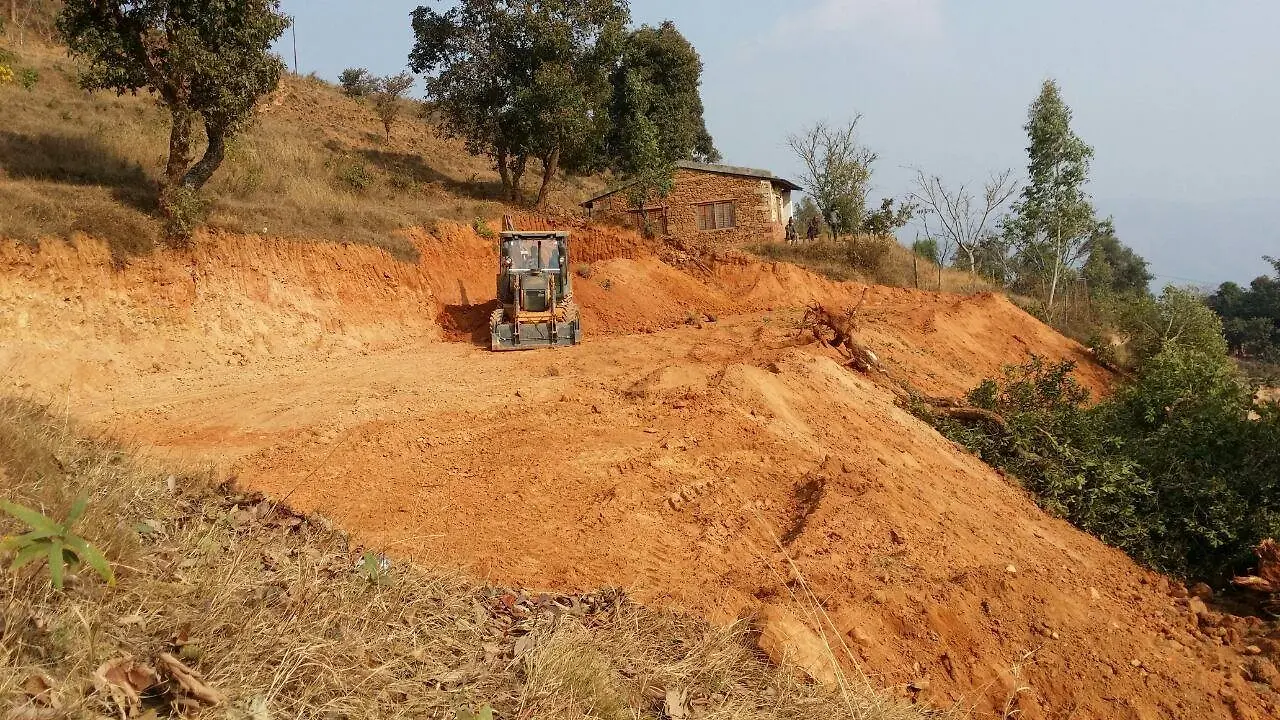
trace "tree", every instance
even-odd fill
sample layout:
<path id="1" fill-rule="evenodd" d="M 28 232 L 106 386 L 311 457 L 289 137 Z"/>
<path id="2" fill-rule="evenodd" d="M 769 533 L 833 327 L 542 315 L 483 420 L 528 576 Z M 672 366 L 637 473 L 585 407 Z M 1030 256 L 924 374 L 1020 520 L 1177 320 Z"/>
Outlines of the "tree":
<path id="1" fill-rule="evenodd" d="M 1109 219 L 1097 223 L 1088 241 L 1087 251 L 1088 257 L 1082 271 L 1091 295 L 1095 297 L 1117 296 L 1124 297 L 1142 296 L 1150 292 L 1149 286 L 1154 278 L 1148 269 L 1147 261 L 1121 242 L 1116 235 L 1113 220 Z"/>
<path id="2" fill-rule="evenodd" d="M 922 238 L 918 237 L 912 245 L 912 251 L 915 257 L 926 259 L 937 266 L 938 287 L 941 291 L 943 270 L 948 253 L 939 243 L 938 238 L 927 236 Z M 916 276 L 916 286 L 919 287 L 918 267 L 917 265 Z"/>
<path id="3" fill-rule="evenodd" d="M 195 195 L 223 163 L 227 142 L 250 123 L 258 99 L 276 88 L 285 65 L 270 49 L 290 23 L 275 0 L 239 0 L 232 3 L 216 0 L 67 0 L 58 25 L 72 53 L 88 64 L 80 83 L 87 90 L 111 89 L 121 94 L 144 90 L 156 94 L 171 114 L 170 147 L 160 205 L 173 222 L 181 212 L 182 195 Z M 193 164 L 196 121 L 203 123 L 207 143 L 202 158 Z"/>
<path id="4" fill-rule="evenodd" d="M 373 95 L 375 110 L 384 127 L 388 139 L 390 139 L 393 126 L 400 114 L 405 93 L 414 85 L 414 77 L 406 72 L 396 75 L 378 79 L 374 83 Z"/>
<path id="5" fill-rule="evenodd" d="M 862 224 L 862 230 L 868 234 L 880 236 L 890 236 L 898 229 L 904 226 L 916 216 L 919 208 L 915 203 L 910 201 L 899 204 L 892 198 L 883 198 L 879 209 L 866 215 Z"/>
<path id="6" fill-rule="evenodd" d="M 537 201 L 544 202 L 553 176 L 562 168 L 575 171 L 600 168 L 609 121 L 608 105 L 612 94 L 611 75 L 619 62 L 630 16 L 626 0 L 534 0 L 519 4 L 493 0 L 463 0 L 445 12 L 419 6 L 411 15 L 416 41 L 410 57 L 410 69 L 426 75 L 426 91 L 443 120 L 442 130 L 448 135 L 464 139 L 471 152 L 493 157 L 509 200 L 520 200 L 520 183 L 530 158 L 540 159 L 544 171 Z"/>
<path id="7" fill-rule="evenodd" d="M 1028 121 L 1024 128 L 1028 135 L 1028 181 L 1013 209 L 1013 217 L 1008 226 L 1014 236 L 1023 265 L 1037 272 L 1045 290 L 1047 311 L 1052 312 L 1063 277 L 1073 270 L 1086 254 L 1088 241 L 1095 229 L 1094 210 L 1084 189 L 1094 151 L 1070 129 L 1071 112 L 1063 100 L 1058 86 L 1054 80 L 1045 80 L 1039 95 L 1030 108 Z"/>
<path id="8" fill-rule="evenodd" d="M 1275 277 L 1261 276 L 1252 281 L 1246 290 L 1235 283 L 1225 283 L 1207 300 L 1208 304 L 1223 320 L 1231 351 L 1236 355 L 1280 362 L 1280 261 L 1266 256 L 1265 261 L 1273 266 Z"/>
<path id="9" fill-rule="evenodd" d="M 364 68 L 348 68 L 340 74 L 339 81 L 345 95 L 354 98 L 366 97 L 376 91 L 378 84 L 378 79 L 368 70 Z"/>
<path id="10" fill-rule="evenodd" d="M 658 27 L 643 26 L 626 36 L 620 63 L 612 77 L 611 126 L 606 148 L 615 170 L 628 175 L 643 173 L 680 160 L 719 162 L 720 156 L 706 127 L 700 89 L 703 64 L 696 50 L 671 21 L 667 21 Z"/>
<path id="11" fill-rule="evenodd" d="M 953 190 L 945 185 L 940 177 L 929 175 L 918 169 L 912 198 L 922 209 L 922 224 L 927 235 L 940 237 L 942 244 L 954 247 L 965 256 L 970 273 L 977 274 L 979 244 L 993 228 L 1000 210 L 1016 191 L 1017 186 L 1010 170 L 991 175 L 985 184 L 980 197 L 976 197 L 966 185 L 962 184 Z"/>
<path id="12" fill-rule="evenodd" d="M 820 225 L 822 220 L 820 210 L 812 197 L 806 195 L 797 203 L 794 215 L 797 227 L 802 235 L 806 234 L 811 222 L 816 219 Z"/>
<path id="13" fill-rule="evenodd" d="M 802 179 L 810 196 L 814 199 L 827 225 L 835 237 L 860 231 L 866 216 L 866 204 L 872 165 L 879 156 L 857 142 L 856 133 L 859 116 L 842 126 L 830 126 L 821 121 L 800 134 L 788 137 L 788 144 L 804 165 Z"/>

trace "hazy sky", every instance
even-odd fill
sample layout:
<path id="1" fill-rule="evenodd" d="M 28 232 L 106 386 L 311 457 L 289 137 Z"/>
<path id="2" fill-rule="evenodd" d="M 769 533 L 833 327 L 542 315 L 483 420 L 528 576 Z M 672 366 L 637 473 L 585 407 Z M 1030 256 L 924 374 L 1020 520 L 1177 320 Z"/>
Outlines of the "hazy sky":
<path id="1" fill-rule="evenodd" d="M 631 0 L 637 24 L 673 19 L 702 55 L 708 126 L 727 162 L 765 168 L 785 176 L 797 175 L 797 164 L 785 145 L 786 136 L 817 120 L 840 121 L 861 113 L 862 140 L 878 152 L 874 196 L 903 196 L 916 166 L 952 182 L 980 182 L 992 170 L 1025 168 L 1024 116 L 1043 79 L 1056 77 L 1075 115 L 1074 128 L 1097 151 L 1090 188 L 1100 213 L 1114 215 L 1121 238 L 1149 259 L 1162 281 L 1214 284 L 1227 279 L 1246 281 L 1263 272 L 1262 254 L 1280 255 L 1280 15 L 1278 0 L 739 0 Z M 383 75 L 404 69 L 412 40 L 408 15 L 422 0 L 283 0 L 286 11 L 296 14 L 300 70 L 334 78 L 345 67 L 361 66 Z"/>

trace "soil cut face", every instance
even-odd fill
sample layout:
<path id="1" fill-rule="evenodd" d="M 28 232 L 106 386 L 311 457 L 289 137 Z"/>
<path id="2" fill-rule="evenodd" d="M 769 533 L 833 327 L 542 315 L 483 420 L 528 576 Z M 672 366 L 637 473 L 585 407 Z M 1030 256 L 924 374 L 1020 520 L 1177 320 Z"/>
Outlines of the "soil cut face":
<path id="1" fill-rule="evenodd" d="M 973 706 L 984 717 L 1014 708 L 1028 718 L 1242 718 L 1275 716 L 1277 696 L 1238 669 L 1249 662 L 1208 632 L 1164 580 L 1037 508 L 1024 492 L 896 406 L 891 392 L 815 347 L 789 347 L 806 301 L 853 305 L 866 288 L 823 280 L 793 267 L 729 258 L 691 269 L 663 263 L 641 240 L 620 234 L 606 243 L 576 287 L 589 339 L 581 348 L 493 355 L 469 342 L 441 342 L 440 315 L 454 307 L 452 332 L 466 336 L 468 311 L 492 300 L 492 248 L 468 230 L 455 227 L 434 237 L 414 236 L 424 261 L 408 266 L 372 251 L 224 237 L 205 239 L 193 257 L 159 256 L 118 272 L 99 270 L 92 245 L 2 251 L 3 302 L 19 311 L 0 322 L 11 386 L 67 404 L 73 412 L 170 457 L 223 464 L 244 484 L 333 517 L 369 545 L 431 565 L 461 567 L 497 583 L 561 591 L 619 585 L 643 599 L 726 622 L 757 617 L 766 647 L 802 654 L 811 647 L 817 607 L 836 629 L 827 639 L 873 681 L 939 706 Z M 1078 347 L 996 295 L 962 296 L 873 287 L 866 294 L 860 338 L 898 375 L 930 394 L 955 396 L 1031 353 L 1080 361 L 1080 380 L 1103 393 L 1111 378 Z M 1241 621 L 1231 629 L 1242 642 L 1262 627 Z M 814 656 L 813 675 L 830 674 Z"/>

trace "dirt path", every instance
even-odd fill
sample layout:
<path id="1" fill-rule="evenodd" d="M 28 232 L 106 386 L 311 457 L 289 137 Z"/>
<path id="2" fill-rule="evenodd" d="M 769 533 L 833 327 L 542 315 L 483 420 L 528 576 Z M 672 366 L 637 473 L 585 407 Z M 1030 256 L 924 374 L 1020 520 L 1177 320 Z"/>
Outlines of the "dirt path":
<path id="1" fill-rule="evenodd" d="M 334 518 L 368 546 L 430 564 L 462 568 L 501 583 L 560 590 L 617 585 L 644 599 L 727 621 L 758 616 L 803 652 L 805 612 L 821 606 L 871 681 L 940 705 L 971 705 L 988 717 L 1011 702 L 1026 718 L 1248 718 L 1275 711 L 1274 694 L 1243 681 L 1233 652 L 1198 638 L 1164 581 L 1035 507 L 1023 492 L 896 406 L 890 392 L 814 348 L 780 349 L 794 334 L 798 314 L 777 301 L 789 283 L 801 299 L 853 302 L 862 288 L 830 284 L 785 266 L 728 264 L 705 278 L 642 256 L 600 260 L 579 291 L 598 325 L 586 346 L 562 351 L 494 355 L 468 343 L 439 343 L 430 324 L 400 325 L 417 304 L 483 303 L 481 277 L 427 276 L 357 263 L 351 290 L 321 272 L 319 260 L 283 249 L 253 271 L 204 259 L 185 311 L 179 303 L 160 324 L 154 310 L 98 289 L 103 281 L 142 296 L 146 276 L 168 278 L 168 293 L 186 292 L 167 265 L 82 283 L 75 303 L 61 303 L 67 284 L 51 284 L 38 272 L 10 273 L 2 290 L 29 320 L 0 322 L 0 361 L 14 368 L 7 382 L 176 461 L 224 465 L 243 483 Z M 869 291 L 863 337 L 896 373 L 934 394 L 956 395 L 1029 352 L 1088 361 L 1079 348 L 996 296 L 957 297 L 880 288 Z M 741 312 L 701 326 L 682 324 L 683 316 L 727 309 Z M 260 353 L 252 350 L 262 327 L 293 329 Z M 1106 373 L 1086 362 L 1080 378 L 1095 388 L 1106 387 Z M 335 300 L 306 283 L 298 267 L 332 284 Z M 655 332 L 609 335 L 611 317 L 631 332 L 643 326 Z M 63 259 L 63 278 L 77 278 L 72 259 Z"/>

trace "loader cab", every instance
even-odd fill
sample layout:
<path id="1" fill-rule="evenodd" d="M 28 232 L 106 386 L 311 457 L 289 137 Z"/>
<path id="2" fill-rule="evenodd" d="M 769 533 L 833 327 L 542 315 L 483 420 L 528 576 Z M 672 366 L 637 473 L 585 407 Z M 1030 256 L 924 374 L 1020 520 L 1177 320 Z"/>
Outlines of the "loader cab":
<path id="1" fill-rule="evenodd" d="M 581 336 L 577 307 L 572 303 L 572 275 L 570 266 L 567 232 L 509 231 L 502 233 L 499 242 L 499 269 L 497 277 L 497 294 L 500 306 L 494 313 L 490 323 L 493 350 L 506 350 L 577 344 Z"/>

